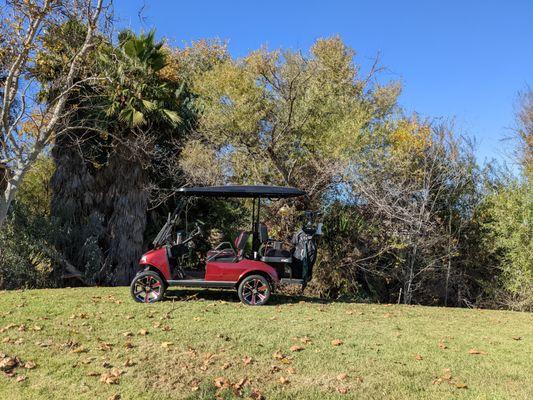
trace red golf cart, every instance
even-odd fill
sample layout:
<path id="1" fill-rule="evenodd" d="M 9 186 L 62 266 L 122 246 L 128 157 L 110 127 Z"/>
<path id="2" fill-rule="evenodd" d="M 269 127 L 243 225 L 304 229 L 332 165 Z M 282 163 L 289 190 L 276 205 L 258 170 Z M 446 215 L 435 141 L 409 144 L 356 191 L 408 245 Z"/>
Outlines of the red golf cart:
<path id="1" fill-rule="evenodd" d="M 295 233 L 290 246 L 270 238 L 266 225 L 260 222 L 261 199 L 277 199 L 304 196 L 305 192 L 295 188 L 271 186 L 216 186 L 212 187 L 192 187 L 179 189 L 180 203 L 154 240 L 154 248 L 140 258 L 140 270 L 131 283 L 131 294 L 136 302 L 150 303 L 162 300 L 168 286 L 236 289 L 241 301 L 248 305 L 265 305 L 273 291 L 279 283 L 298 284 L 304 287 L 311 278 L 313 265 L 316 259 L 316 237 L 321 235 L 322 224 L 314 224 L 315 214 L 311 212 L 306 212 L 303 227 Z M 196 221 L 191 232 L 176 231 L 181 215 L 186 209 L 187 200 L 192 197 L 241 198 L 251 198 L 253 205 L 251 230 L 237 232 L 234 242 L 224 242 L 199 257 L 190 257 L 196 247 L 195 243 L 203 234 L 202 223 Z M 246 246 L 251 234 L 252 240 L 251 249 Z"/>

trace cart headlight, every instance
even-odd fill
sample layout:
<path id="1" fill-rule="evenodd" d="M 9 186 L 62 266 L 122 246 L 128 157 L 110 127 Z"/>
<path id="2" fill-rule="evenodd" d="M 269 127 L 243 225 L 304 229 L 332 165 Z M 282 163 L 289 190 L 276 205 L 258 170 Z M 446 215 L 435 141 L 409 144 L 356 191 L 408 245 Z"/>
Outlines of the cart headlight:
<path id="1" fill-rule="evenodd" d="M 145 263 L 146 261 L 146 257 L 147 256 L 143 255 L 140 260 L 140 263 Z"/>

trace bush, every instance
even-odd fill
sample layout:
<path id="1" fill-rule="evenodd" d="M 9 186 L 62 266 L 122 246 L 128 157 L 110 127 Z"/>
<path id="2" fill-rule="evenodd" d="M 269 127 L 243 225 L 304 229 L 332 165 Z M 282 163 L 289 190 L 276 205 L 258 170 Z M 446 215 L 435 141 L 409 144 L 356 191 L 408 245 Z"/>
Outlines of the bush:
<path id="1" fill-rule="evenodd" d="M 525 179 L 521 181 L 513 180 L 506 186 L 502 186 L 488 196 L 484 205 L 485 220 L 484 225 L 487 248 L 495 254 L 499 261 L 499 266 L 501 273 L 493 290 L 495 299 L 504 305 L 517 310 L 533 310 L 533 263 L 531 259 L 533 252 L 533 195 L 530 183 Z"/>
<path id="2" fill-rule="evenodd" d="M 0 289 L 39 288 L 55 286 L 56 279 L 54 275 L 53 264 L 57 256 L 54 249 L 49 244 L 54 232 L 49 216 L 50 193 L 49 188 L 49 183 L 54 167 L 52 159 L 46 157 L 38 160 L 34 168 L 28 172 L 18 194 L 17 202 L 13 204 L 8 219 L 0 232 Z"/>

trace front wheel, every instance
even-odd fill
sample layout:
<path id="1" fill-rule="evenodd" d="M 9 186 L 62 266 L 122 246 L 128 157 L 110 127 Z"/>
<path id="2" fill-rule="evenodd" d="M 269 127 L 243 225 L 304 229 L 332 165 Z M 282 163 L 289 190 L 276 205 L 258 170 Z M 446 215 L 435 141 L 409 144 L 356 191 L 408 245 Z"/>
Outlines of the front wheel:
<path id="1" fill-rule="evenodd" d="M 164 281 L 159 274 L 152 271 L 145 271 L 135 276 L 130 286 L 130 291 L 133 298 L 136 302 L 151 303 L 161 300 L 163 298 L 166 287 Z"/>
<path id="2" fill-rule="evenodd" d="M 242 280 L 238 288 L 238 292 L 239 298 L 243 304 L 257 306 L 266 304 L 270 296 L 272 290 L 269 281 L 264 276 L 258 275 L 250 275 Z"/>

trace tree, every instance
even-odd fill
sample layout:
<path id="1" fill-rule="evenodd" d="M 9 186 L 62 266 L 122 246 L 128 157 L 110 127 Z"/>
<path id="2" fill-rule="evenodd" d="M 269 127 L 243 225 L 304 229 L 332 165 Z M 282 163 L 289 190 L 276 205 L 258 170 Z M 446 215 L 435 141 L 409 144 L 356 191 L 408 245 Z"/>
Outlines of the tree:
<path id="1" fill-rule="evenodd" d="M 416 293 L 422 295 L 427 292 L 434 296 L 443 291 L 446 299 L 452 270 L 452 261 L 457 256 L 460 232 L 472 215 L 476 199 L 471 198 L 476 168 L 475 161 L 471 148 L 459 138 L 454 137 L 452 131 L 444 126 L 432 126 L 415 118 L 399 119 L 392 127 L 389 133 L 353 160 L 346 179 L 349 189 L 347 197 L 350 203 L 358 206 L 368 227 L 366 235 L 371 238 L 363 253 L 353 258 L 345 265 L 385 277 L 390 281 L 401 284 L 396 297 L 403 299 L 404 303 L 411 304 Z M 432 284 L 439 280 L 438 286 Z"/>
<path id="2" fill-rule="evenodd" d="M 239 60 L 225 60 L 196 78 L 192 89 L 199 95 L 196 104 L 200 114 L 197 137 L 192 137 L 191 152 L 184 154 L 184 162 L 194 165 L 194 154 L 213 154 L 225 174 L 223 181 L 239 183 L 268 183 L 299 187 L 307 191 L 306 206 L 318 205 L 322 197 L 338 183 L 343 164 L 352 153 L 357 152 L 364 140 L 392 112 L 400 87 L 395 84 L 383 86 L 371 83 L 378 67 L 373 68 L 368 76 L 360 77 L 353 59 L 355 53 L 338 38 L 320 39 L 314 44 L 308 58 L 299 52 L 258 50 Z M 198 151 L 202 144 L 206 151 Z M 215 170 L 210 176 L 218 176 Z"/>
<path id="3" fill-rule="evenodd" d="M 26 1 L 13 0 L 5 3 L 1 10 L 2 14 L 11 16 L 9 20 L 2 25 L 0 35 L 3 39 L 0 64 L 4 71 L 0 93 L 2 104 L 0 111 L 0 164 L 8 167 L 10 171 L 5 189 L 0 194 L 0 227 L 4 223 L 10 206 L 25 175 L 46 147 L 55 139 L 66 132 L 59 126 L 65 116 L 67 100 L 70 94 L 81 83 L 75 79 L 82 64 L 91 47 L 102 16 L 103 0 L 94 1 L 90 0 L 73 2 L 56 0 Z M 68 19 L 82 21 L 86 28 L 83 42 L 69 61 L 69 65 L 55 81 L 50 83 L 54 88 L 54 96 L 43 103 L 39 96 L 43 88 L 31 75 L 31 69 L 46 30 Z M 89 75 L 88 80 L 94 78 Z"/>

